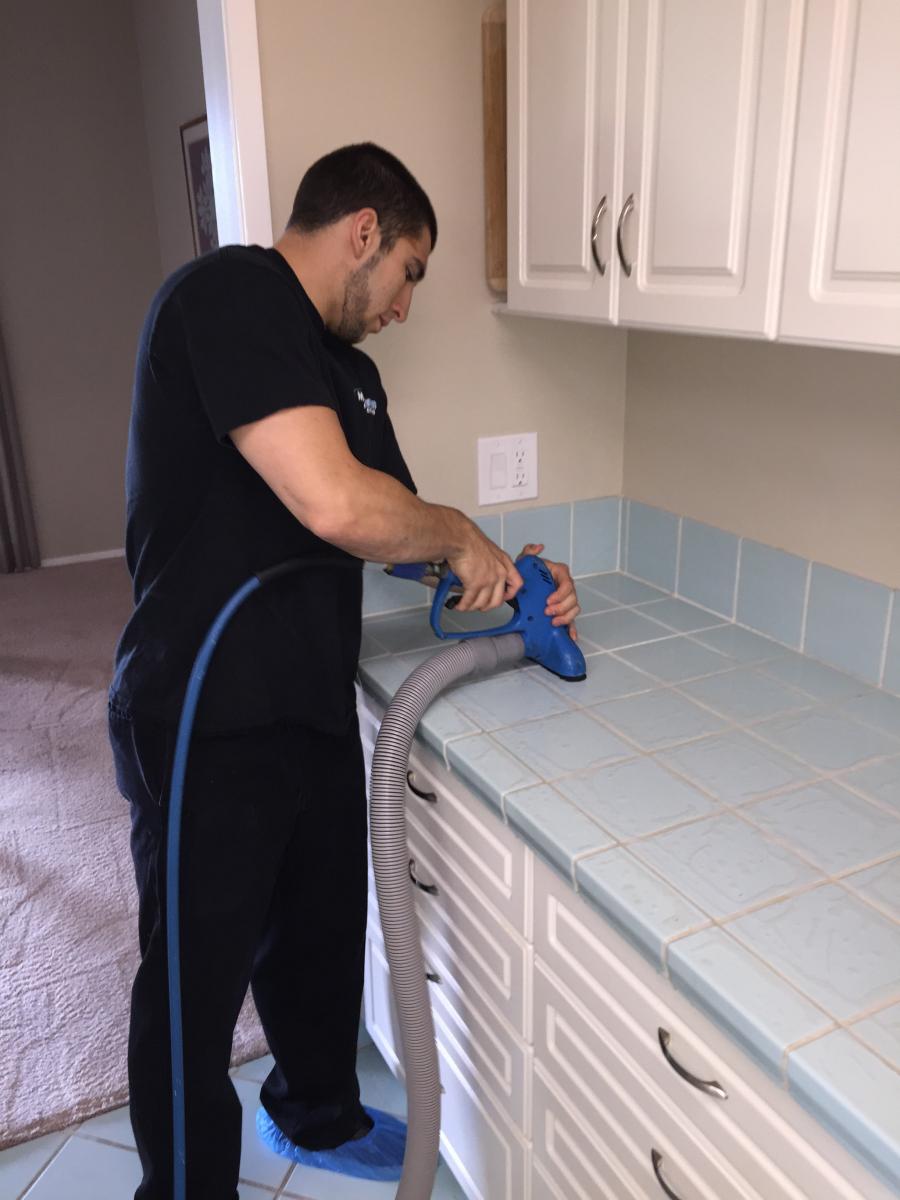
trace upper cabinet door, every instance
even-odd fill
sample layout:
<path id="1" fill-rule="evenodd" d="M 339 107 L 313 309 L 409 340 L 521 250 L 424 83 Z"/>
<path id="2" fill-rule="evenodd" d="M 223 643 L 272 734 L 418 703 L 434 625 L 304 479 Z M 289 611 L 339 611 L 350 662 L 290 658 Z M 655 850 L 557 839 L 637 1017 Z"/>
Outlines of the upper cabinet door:
<path id="1" fill-rule="evenodd" d="M 808 9 L 780 332 L 781 338 L 821 341 L 867 347 L 900 350 L 900 2 L 896 0 L 814 0 Z"/>
<path id="2" fill-rule="evenodd" d="M 629 6 L 626 129 L 621 204 L 616 215 L 623 263 L 618 309 L 622 323 L 717 332 L 775 336 L 797 73 L 802 33 L 803 0 L 633 0 Z"/>
<path id="3" fill-rule="evenodd" d="M 508 304 L 513 310 L 598 320 L 610 319 L 612 296 L 612 211 L 615 199 L 617 0 L 509 0 L 507 11 L 508 180 Z"/>

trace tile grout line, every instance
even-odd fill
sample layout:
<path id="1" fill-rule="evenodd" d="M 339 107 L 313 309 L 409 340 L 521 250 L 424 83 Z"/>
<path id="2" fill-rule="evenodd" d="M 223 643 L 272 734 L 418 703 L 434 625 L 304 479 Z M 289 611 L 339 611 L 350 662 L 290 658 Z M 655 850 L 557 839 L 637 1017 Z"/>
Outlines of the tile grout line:
<path id="1" fill-rule="evenodd" d="M 75 1126 L 61 1142 L 26 1185 L 22 1192 L 19 1193 L 18 1200 L 24 1200 L 27 1194 L 46 1172 L 50 1166 L 61 1153 L 65 1146 L 69 1144 L 80 1126 Z"/>

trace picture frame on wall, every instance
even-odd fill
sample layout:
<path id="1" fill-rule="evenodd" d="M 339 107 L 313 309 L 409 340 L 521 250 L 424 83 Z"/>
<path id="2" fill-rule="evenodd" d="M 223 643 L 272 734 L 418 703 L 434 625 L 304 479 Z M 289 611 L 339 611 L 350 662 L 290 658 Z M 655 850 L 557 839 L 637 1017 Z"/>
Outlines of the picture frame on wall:
<path id="1" fill-rule="evenodd" d="M 182 150 L 195 255 L 201 255 L 218 248 L 218 238 L 207 118 L 205 114 L 180 126 Z"/>

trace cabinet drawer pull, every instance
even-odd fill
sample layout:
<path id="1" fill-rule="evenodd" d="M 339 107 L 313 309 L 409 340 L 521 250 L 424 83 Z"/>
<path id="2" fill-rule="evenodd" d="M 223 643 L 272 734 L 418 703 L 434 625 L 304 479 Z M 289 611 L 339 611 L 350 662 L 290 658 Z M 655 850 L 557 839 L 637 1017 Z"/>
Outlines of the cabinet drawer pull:
<path id="1" fill-rule="evenodd" d="M 633 211 L 635 206 L 633 193 L 628 196 L 625 202 L 620 213 L 617 225 L 616 234 L 617 251 L 623 271 L 626 277 L 630 277 L 632 273 L 632 265 L 626 261 L 622 239 L 624 224 L 629 214 Z"/>
<path id="2" fill-rule="evenodd" d="M 607 211 L 607 197 L 605 194 L 601 199 L 595 211 L 592 222 L 590 237 L 591 252 L 595 263 L 601 277 L 605 275 L 606 269 L 606 264 L 601 260 L 598 250 L 598 233 L 600 221 Z"/>
<path id="3" fill-rule="evenodd" d="M 412 770 L 407 771 L 407 784 L 410 790 L 415 795 L 421 799 L 433 803 L 437 803 L 437 796 L 432 792 L 425 792 L 420 790 L 414 785 L 413 780 L 414 776 Z"/>
<path id="4" fill-rule="evenodd" d="M 413 884 L 426 893 L 433 895 L 439 895 L 439 890 L 436 885 L 423 883 L 418 880 L 415 874 L 415 858 L 409 858 L 409 876 Z"/>
<path id="5" fill-rule="evenodd" d="M 663 1161 L 663 1157 L 655 1148 L 651 1150 L 651 1158 L 654 1172 L 657 1180 L 666 1196 L 673 1200 L 682 1200 L 677 1193 L 672 1190 L 663 1178 L 661 1169 Z"/>
<path id="6" fill-rule="evenodd" d="M 440 975 L 436 972 L 426 970 L 426 979 L 430 982 L 441 985 L 442 981 Z"/>
<path id="7" fill-rule="evenodd" d="M 675 1072 L 693 1086 L 707 1094 L 722 1100 L 728 1099 L 728 1092 L 715 1080 L 709 1081 L 702 1080 L 690 1073 L 674 1058 L 669 1049 L 670 1033 L 660 1026 L 658 1032 L 659 1043 L 663 1054 L 666 1060 Z"/>

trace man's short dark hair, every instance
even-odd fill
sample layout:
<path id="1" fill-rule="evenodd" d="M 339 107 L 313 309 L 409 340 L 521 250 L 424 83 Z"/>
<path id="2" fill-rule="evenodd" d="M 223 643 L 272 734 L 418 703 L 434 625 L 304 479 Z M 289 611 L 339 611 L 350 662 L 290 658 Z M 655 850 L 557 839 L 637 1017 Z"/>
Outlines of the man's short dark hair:
<path id="1" fill-rule="evenodd" d="M 330 225 L 347 215 L 370 207 L 377 212 L 383 248 L 389 250 L 399 237 L 416 237 L 427 227 L 434 247 L 437 236 L 437 224 L 434 210 L 426 193 L 408 169 L 394 155 L 372 143 L 361 143 L 342 147 L 317 160 L 305 173 L 297 190 L 288 226 L 304 233 L 311 233 Z"/>

